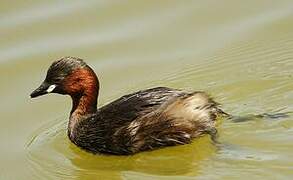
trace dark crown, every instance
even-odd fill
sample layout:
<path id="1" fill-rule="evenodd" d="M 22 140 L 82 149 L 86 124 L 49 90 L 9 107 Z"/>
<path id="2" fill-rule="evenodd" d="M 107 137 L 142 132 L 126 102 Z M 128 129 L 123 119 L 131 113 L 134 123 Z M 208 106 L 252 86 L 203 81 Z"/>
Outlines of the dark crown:
<path id="1" fill-rule="evenodd" d="M 61 59 L 54 61 L 48 70 L 46 80 L 49 81 L 54 81 L 55 78 L 56 80 L 64 78 L 71 73 L 75 69 L 87 67 L 87 64 L 81 59 L 76 57 L 72 57 L 68 56 L 69 57 L 62 57 Z"/>

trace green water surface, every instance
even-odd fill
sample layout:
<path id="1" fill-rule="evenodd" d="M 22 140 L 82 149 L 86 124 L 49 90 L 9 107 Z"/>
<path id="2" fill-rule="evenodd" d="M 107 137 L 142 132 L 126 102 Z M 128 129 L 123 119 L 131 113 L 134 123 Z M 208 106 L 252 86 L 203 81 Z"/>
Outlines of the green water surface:
<path id="1" fill-rule="evenodd" d="M 205 90 L 222 104 L 224 110 L 236 116 L 243 116 L 267 113 L 275 114 L 293 111 L 293 0 L 287 0 L 183 0 L 100 0 L 74 1 L 64 0 L 38 1 L 34 0 L 20 1 L 1 0 L 0 5 L 0 122 L 0 179 L 170 179 L 293 179 L 293 114 L 279 118 L 253 118 L 249 121 L 237 122 L 223 120 L 219 127 L 219 146 L 215 146 L 208 137 L 201 138 L 188 145 L 173 147 L 131 156 L 112 156 L 94 155 L 84 152 L 69 142 L 66 133 L 66 127 L 71 104 L 70 97 L 58 95 L 49 95 L 33 100 L 29 98 L 29 93 L 41 83 L 51 62 L 63 56 L 76 56 L 85 59 L 97 73 L 101 83 L 99 106 L 103 105 L 125 94 L 149 87 L 162 86 L 191 90 Z"/>

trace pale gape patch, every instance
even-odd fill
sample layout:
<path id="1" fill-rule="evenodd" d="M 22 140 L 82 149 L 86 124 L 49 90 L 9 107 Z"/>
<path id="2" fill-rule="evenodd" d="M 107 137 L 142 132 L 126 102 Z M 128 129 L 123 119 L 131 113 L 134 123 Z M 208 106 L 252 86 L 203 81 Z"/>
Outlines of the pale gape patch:
<path id="1" fill-rule="evenodd" d="M 54 84 L 52 85 L 50 85 L 46 91 L 48 92 L 46 93 L 49 93 L 53 91 L 55 89 L 56 85 Z"/>

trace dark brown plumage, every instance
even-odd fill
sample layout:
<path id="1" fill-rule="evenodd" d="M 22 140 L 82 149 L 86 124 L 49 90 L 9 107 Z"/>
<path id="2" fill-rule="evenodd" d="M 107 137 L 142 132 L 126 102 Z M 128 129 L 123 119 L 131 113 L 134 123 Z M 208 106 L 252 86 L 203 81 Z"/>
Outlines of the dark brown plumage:
<path id="1" fill-rule="evenodd" d="M 79 58 L 69 57 L 65 57 L 53 63 L 49 69 L 45 80 L 40 87 L 31 94 L 31 97 L 36 97 L 51 92 L 70 95 L 73 101 L 73 105 L 68 126 L 68 136 L 73 143 L 82 148 L 93 153 L 106 153 L 124 155 L 133 154 L 141 151 L 152 150 L 160 147 L 178 145 L 190 143 L 193 138 L 199 137 L 205 134 L 210 134 L 214 136 L 216 132 L 215 123 L 216 117 L 225 113 L 218 108 L 218 104 L 211 99 L 205 92 L 194 92 L 190 93 L 185 91 L 162 87 L 153 88 L 126 95 L 107 105 L 97 109 L 97 100 L 99 88 L 99 83 L 94 71 Z"/>

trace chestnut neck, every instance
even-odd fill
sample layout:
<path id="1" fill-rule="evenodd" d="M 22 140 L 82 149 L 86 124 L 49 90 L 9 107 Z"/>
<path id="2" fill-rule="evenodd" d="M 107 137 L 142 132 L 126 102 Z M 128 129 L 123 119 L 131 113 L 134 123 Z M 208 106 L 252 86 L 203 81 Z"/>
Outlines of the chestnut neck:
<path id="1" fill-rule="evenodd" d="M 97 101 L 98 95 L 97 91 L 92 91 L 94 92 L 89 91 L 85 91 L 84 93 L 79 95 L 71 96 L 72 100 L 72 108 L 70 114 L 71 116 L 75 115 L 84 116 L 84 115 L 96 113 L 97 109 Z"/>
<path id="2" fill-rule="evenodd" d="M 79 69 L 78 69 L 71 74 L 67 79 L 65 83 L 66 90 L 71 97 L 72 99 L 72 109 L 70 113 L 70 124 L 73 125 L 71 128 L 79 121 L 83 119 L 86 117 L 91 115 L 97 112 L 97 101 L 99 90 L 99 82 L 97 77 L 93 71 L 90 67 Z"/>

